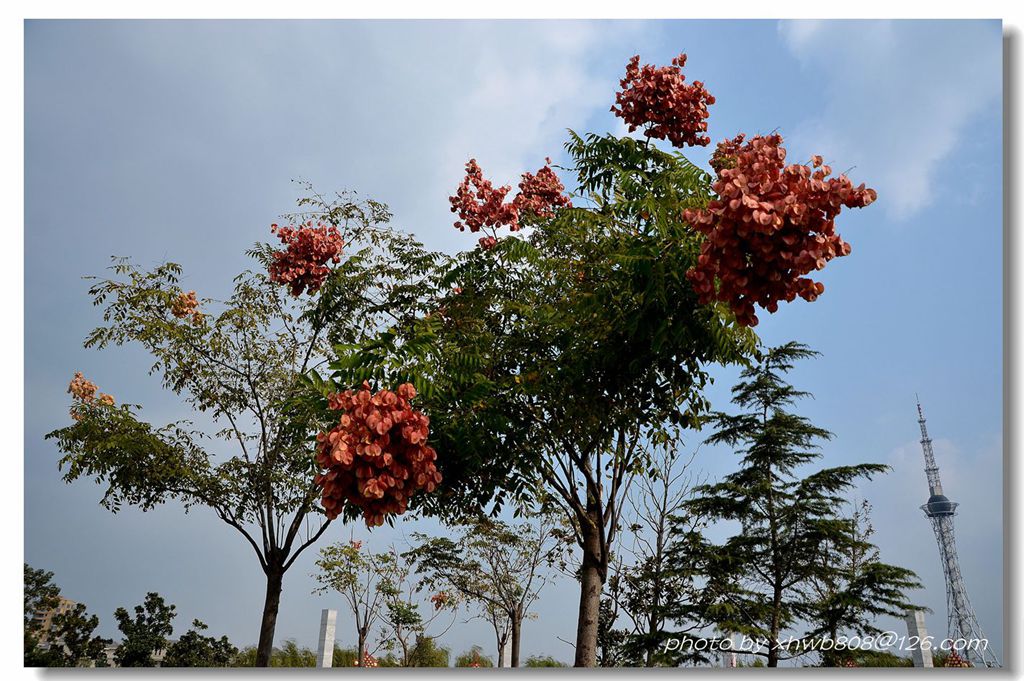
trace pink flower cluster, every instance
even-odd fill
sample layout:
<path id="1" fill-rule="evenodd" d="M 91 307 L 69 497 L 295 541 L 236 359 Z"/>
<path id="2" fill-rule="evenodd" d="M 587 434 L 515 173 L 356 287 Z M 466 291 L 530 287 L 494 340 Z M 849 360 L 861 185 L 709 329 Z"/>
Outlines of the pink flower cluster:
<path id="1" fill-rule="evenodd" d="M 411 384 L 403 384 L 394 392 L 385 389 L 373 394 L 365 381 L 359 391 L 349 390 L 329 396 L 329 408 L 343 412 L 336 427 L 318 435 L 316 461 L 325 472 L 316 476 L 315 483 L 322 487 L 322 503 L 329 519 L 337 517 L 347 502 L 361 509 L 368 526 L 382 525 L 387 515 L 405 513 L 409 499 L 419 490 L 433 491 L 442 478 L 435 466 L 436 452 L 426 443 L 429 432 L 429 418 L 409 404 L 417 392 Z"/>
<path id="2" fill-rule="evenodd" d="M 647 64 L 640 66 L 638 54 L 628 62 L 625 77 L 619 82 L 622 89 L 616 95 L 616 103 L 610 110 L 625 121 L 630 132 L 646 126 L 645 134 L 651 138 L 666 139 L 675 147 L 709 145 L 710 139 L 704 134 L 707 130 L 708 106 L 715 103 L 715 99 L 699 80 L 687 85 L 682 70 L 686 60 L 686 54 L 681 54 L 672 60 L 671 66 L 657 67 Z"/>
<path id="3" fill-rule="evenodd" d="M 189 292 L 180 294 L 172 301 L 171 310 L 172 315 L 177 318 L 191 317 L 193 325 L 198 325 L 202 324 L 204 317 L 202 313 L 198 311 L 199 303 L 194 290 Z"/>
<path id="4" fill-rule="evenodd" d="M 74 374 L 67 391 L 77 403 L 70 409 L 70 416 L 77 421 L 82 418 L 82 406 L 97 404 L 112 407 L 115 403 L 114 396 L 104 393 L 97 394 L 98 389 L 95 383 L 85 378 L 81 371 Z"/>
<path id="5" fill-rule="evenodd" d="M 338 264 L 344 243 L 336 226 L 308 221 L 299 227 L 271 225 L 272 232 L 276 233 L 286 247 L 283 251 L 273 252 L 273 260 L 269 267 L 270 281 L 289 286 L 291 294 L 297 297 L 307 290 L 312 294 L 320 289 L 330 273 L 328 263 Z"/>
<path id="6" fill-rule="evenodd" d="M 542 168 L 535 173 L 524 173 L 519 184 L 519 192 L 511 202 L 505 202 L 506 197 L 511 190 L 509 185 L 496 188 L 484 176 L 475 158 L 466 163 L 466 176 L 453 196 L 449 197 L 452 212 L 457 213 L 459 218 L 454 224 L 461 231 L 468 229 L 474 233 L 481 231 L 490 233 L 478 240 L 480 245 L 485 251 L 497 245 L 497 228 L 508 227 L 511 232 L 519 231 L 521 217 L 531 215 L 541 219 L 551 217 L 557 208 L 571 206 L 571 201 L 565 193 L 565 187 L 550 166 L 551 161 L 549 157 Z"/>
<path id="7" fill-rule="evenodd" d="M 835 219 L 844 207 L 857 208 L 871 204 L 878 194 L 862 184 L 856 188 L 846 176 L 830 177 L 832 171 L 818 155 L 811 160 L 813 168 L 803 164 L 784 165 L 786 153 L 780 134 L 757 136 L 744 143 L 744 135 L 719 143 L 711 163 L 718 175 L 713 187 L 718 196 L 702 210 L 686 209 L 683 218 L 706 236 L 696 265 L 686 273 L 702 303 L 718 300 L 728 303 L 741 325 L 756 326 L 755 304 L 774 313 L 780 300 L 792 301 L 797 296 L 811 302 L 824 292 L 824 286 L 803 275 L 824 268 L 828 260 L 850 254 L 851 248 L 835 231 Z"/>
<path id="8" fill-rule="evenodd" d="M 97 387 L 95 383 L 85 378 L 81 371 L 75 373 L 69 385 L 67 392 L 72 395 L 74 399 L 86 403 L 92 403 L 95 397 Z"/>

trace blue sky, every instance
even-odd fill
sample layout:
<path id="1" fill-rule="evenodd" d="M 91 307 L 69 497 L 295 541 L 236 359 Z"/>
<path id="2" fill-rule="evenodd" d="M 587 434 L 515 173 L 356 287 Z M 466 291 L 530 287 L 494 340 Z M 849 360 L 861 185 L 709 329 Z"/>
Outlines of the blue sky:
<path id="1" fill-rule="evenodd" d="M 918 571 L 926 587 L 917 599 L 934 610 L 927 623 L 934 634 L 945 630 L 944 589 L 933 535 L 918 507 L 926 498 L 913 394 L 922 396 L 947 494 L 962 505 L 957 522 L 962 568 L 979 618 L 998 652 L 1002 650 L 1002 249 L 1001 28 L 999 22 L 793 22 L 685 21 L 659 22 L 27 22 L 26 26 L 25 113 L 25 552 L 28 563 L 55 571 L 66 595 L 89 605 L 113 636 L 112 612 L 156 589 L 178 605 L 180 632 L 196 616 L 241 645 L 256 642 L 263 576 L 240 537 L 200 508 L 184 516 L 177 507 L 113 515 L 96 505 L 102 489 L 83 481 L 68 487 L 59 480 L 56 450 L 41 436 L 66 422 L 67 381 L 79 369 L 118 399 L 145 404 L 147 416 L 160 423 L 185 416 L 174 398 L 162 393 L 141 350 L 85 351 L 80 341 L 100 320 L 88 301 L 83 275 L 102 273 L 110 255 L 130 255 L 145 265 L 169 259 L 184 265 L 184 286 L 215 297 L 226 292 L 249 244 L 269 238 L 268 225 L 297 198 L 290 179 L 306 178 L 323 190 L 352 189 L 390 204 L 397 223 L 436 249 L 470 248 L 475 240 L 453 229 L 447 201 L 469 156 L 478 158 L 488 176 L 503 183 L 560 156 L 566 130 L 623 132 L 608 110 L 629 56 L 660 64 L 686 50 L 688 77 L 703 80 L 717 99 L 710 118 L 711 139 L 779 130 L 786 138 L 791 161 L 816 153 L 880 192 L 875 206 L 841 216 L 840 230 L 854 251 L 822 273 L 827 293 L 815 303 L 786 305 L 757 328 L 767 343 L 801 340 L 824 353 L 792 374 L 797 385 L 815 394 L 804 413 L 837 435 L 826 449 L 826 464 L 873 461 L 891 464 L 894 472 L 857 490 L 873 503 L 882 557 Z M 575 584 L 562 580 L 546 591 L 524 631 L 523 652 L 569 659 L 577 595 Z M 321 607 L 342 607 L 340 600 L 310 595 L 313 552 L 308 552 L 287 576 L 277 637 L 314 646 Z M 475 643 L 491 648 L 491 635 L 479 621 L 457 625 L 444 639 L 457 653 Z M 695 464 L 713 477 L 734 469 L 729 452 L 704 449 Z M 380 548 L 405 532 L 435 527 L 419 521 L 368 536 Z M 723 409 L 736 373 L 722 370 L 711 397 Z M 351 643 L 343 609 L 339 632 Z"/>

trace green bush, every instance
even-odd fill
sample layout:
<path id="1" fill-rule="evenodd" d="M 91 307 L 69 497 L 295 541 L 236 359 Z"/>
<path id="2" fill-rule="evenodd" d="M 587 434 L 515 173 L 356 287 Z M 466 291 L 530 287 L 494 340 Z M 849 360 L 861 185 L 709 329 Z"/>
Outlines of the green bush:
<path id="1" fill-rule="evenodd" d="M 568 665 L 557 660 L 550 656 L 530 656 L 523 665 L 525 667 L 567 667 Z"/>
<path id="2" fill-rule="evenodd" d="M 473 645 L 470 650 L 463 653 L 456 657 L 454 667 L 466 667 L 477 666 L 483 668 L 495 667 L 493 661 L 488 657 L 482 654 L 483 650 L 481 646 Z"/>

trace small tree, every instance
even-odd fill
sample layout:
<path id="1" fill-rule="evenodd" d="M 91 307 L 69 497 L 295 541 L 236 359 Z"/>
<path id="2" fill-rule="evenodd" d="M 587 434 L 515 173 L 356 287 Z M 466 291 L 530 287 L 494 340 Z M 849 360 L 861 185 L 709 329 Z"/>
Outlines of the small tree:
<path id="1" fill-rule="evenodd" d="M 113 615 L 124 638 L 114 654 L 116 663 L 122 667 L 156 667 L 155 654 L 168 648 L 167 637 L 173 633 L 172 621 L 176 615 L 174 604 L 166 604 L 163 598 L 156 592 L 148 592 L 143 604 L 135 606 L 133 618 L 125 608 L 118 608 Z"/>
<path id="2" fill-rule="evenodd" d="M 686 507 L 686 502 L 698 481 L 691 469 L 696 452 L 687 457 L 681 456 L 675 447 L 659 447 L 653 456 L 650 475 L 639 477 L 630 491 L 628 517 L 631 522 L 631 546 L 620 546 L 608 586 L 615 619 L 625 619 L 627 626 L 621 633 L 620 660 L 641 666 L 675 666 L 684 661 L 698 661 L 704 659 L 690 647 L 683 656 L 676 652 L 666 652 L 663 644 L 666 637 L 684 638 L 699 627 L 693 625 L 684 630 L 666 631 L 668 613 L 677 603 L 693 601 L 700 588 L 690 574 L 670 559 L 669 548 L 672 532 L 684 525 L 697 530 L 702 519 L 693 517 Z"/>
<path id="3" fill-rule="evenodd" d="M 601 667 L 612 667 L 629 666 L 630 659 L 625 646 L 628 632 L 616 627 L 619 614 L 619 608 L 615 599 L 611 598 L 602 598 L 600 606 L 597 637 L 597 665 Z"/>
<path id="4" fill-rule="evenodd" d="M 529 616 L 529 609 L 551 577 L 546 570 L 560 559 L 564 547 L 556 518 L 550 514 L 539 514 L 525 522 L 511 525 L 485 517 L 470 518 L 455 530 L 459 533 L 454 540 L 445 537 L 431 538 L 418 532 L 412 536 L 420 544 L 404 555 L 415 561 L 426 585 L 431 589 L 457 593 L 467 600 L 478 604 L 481 616 L 491 624 L 495 632 L 499 665 L 503 665 L 502 652 L 507 641 L 511 639 L 511 667 L 519 667 L 522 622 Z"/>
<path id="5" fill-rule="evenodd" d="M 857 481 L 888 470 L 881 464 L 859 464 L 823 469 L 800 478 L 797 471 L 821 457 L 818 442 L 832 438 L 830 433 L 787 409 L 806 394 L 786 383 L 783 376 L 797 361 L 817 355 L 799 343 L 790 343 L 765 351 L 756 363 L 743 371 L 741 381 L 732 390 L 733 402 L 744 411 L 734 415 L 715 413 L 712 420 L 717 429 L 707 442 L 735 447 L 742 466 L 719 483 L 701 486 L 685 507 L 696 516 L 739 523 L 742 532 L 717 545 L 689 526 L 681 527 L 673 550 L 676 564 L 697 569 L 705 582 L 699 601 L 677 605 L 676 621 L 707 621 L 722 631 L 744 634 L 766 642 L 767 649 L 757 651 L 772 668 L 781 660 L 804 653 L 783 649 L 779 644 L 783 631 L 815 618 L 819 605 L 806 594 L 811 584 L 826 577 L 830 569 L 822 559 L 827 546 L 847 546 L 854 541 L 852 522 L 840 516 L 845 494 Z"/>
<path id="6" fill-rule="evenodd" d="M 437 645 L 435 637 L 418 634 L 415 639 L 415 644 L 403 666 L 427 668 L 449 667 L 450 652 L 448 648 Z"/>
<path id="7" fill-rule="evenodd" d="M 373 627 L 383 618 L 386 605 L 385 590 L 380 589 L 383 584 L 390 584 L 396 579 L 399 568 L 396 554 L 392 552 L 374 553 L 363 549 L 363 541 L 352 540 L 347 543 L 336 543 L 322 549 L 316 564 L 318 571 L 313 577 L 322 585 L 315 593 L 338 592 L 344 597 L 352 613 L 357 637 L 357 651 L 355 659 L 358 664 L 366 654 L 376 654 L 376 647 L 370 651 L 367 646 Z"/>
<path id="8" fill-rule="evenodd" d="M 447 650 L 437 648 L 433 641 L 448 631 L 455 622 L 455 613 L 459 603 L 457 595 L 439 592 L 430 597 L 426 613 L 421 608 L 422 594 L 427 587 L 426 583 L 413 577 L 413 564 L 393 547 L 390 550 L 393 569 L 383 576 L 377 587 L 383 596 L 385 607 L 379 646 L 395 653 L 402 667 L 419 666 L 448 666 Z M 434 664 L 439 661 L 440 650 L 444 650 L 444 664 Z M 440 628 L 431 633 L 431 626 Z"/>
<path id="9" fill-rule="evenodd" d="M 842 633 L 863 636 L 882 633 L 874 623 L 876 617 L 884 615 L 901 618 L 909 611 L 923 609 L 907 600 L 906 592 L 922 587 L 913 571 L 881 562 L 880 549 L 871 542 L 875 531 L 871 518 L 871 504 L 864 499 L 848 517 L 848 533 L 825 540 L 819 554 L 821 565 L 807 585 L 807 598 L 816 604 L 816 613 L 812 615 L 810 636 L 822 635 L 834 640 Z M 839 666 L 846 661 L 855 660 L 862 666 L 895 666 L 885 663 L 885 657 L 866 658 L 859 656 L 857 651 L 844 651 L 829 647 L 821 656 L 823 666 Z M 903 657 L 894 661 L 902 664 Z"/>
<path id="10" fill-rule="evenodd" d="M 143 420 L 138 405 L 115 406 L 111 395 L 95 396 L 96 386 L 79 375 L 72 383 L 74 424 L 50 433 L 64 455 L 60 462 L 67 483 L 84 476 L 108 485 L 101 504 L 115 512 L 125 503 L 147 510 L 167 501 L 208 508 L 251 546 L 267 581 L 256 656 L 259 667 L 269 665 L 284 576 L 300 554 L 320 538 L 339 509 L 328 515 L 320 502 L 323 489 L 315 480 L 314 437 L 332 426 L 322 410 L 305 408 L 295 400 L 308 389 L 303 376 L 326 358 L 334 345 L 360 341 L 396 319 L 396 310 L 413 310 L 417 292 L 416 281 L 437 262 L 416 241 L 389 228 L 387 206 L 344 193 L 328 199 L 312 193 L 299 201 L 299 212 L 284 217 L 298 226 L 272 227 L 285 246 L 281 250 L 262 243 L 249 252 L 259 268 L 238 275 L 232 295 L 220 302 L 180 288 L 181 266 L 166 262 L 146 272 L 126 259 L 115 258 L 112 278 L 97 280 L 90 290 L 94 305 L 103 307 L 103 324 L 88 336 L 85 346 L 103 348 L 135 343 L 151 354 L 164 388 L 180 398 L 187 411 L 212 416 L 212 432 L 202 431 L 186 420 L 159 427 Z M 233 449 L 228 457 L 218 456 L 209 441 L 224 439 Z M 342 514 L 350 519 L 360 515 L 358 503 L 347 503 Z"/>
<path id="11" fill-rule="evenodd" d="M 207 625 L 200 620 L 195 619 L 190 630 L 183 635 L 168 648 L 166 654 L 161 663 L 161 667 L 229 667 L 240 651 L 224 635 L 218 639 L 201 633 L 208 629 Z"/>

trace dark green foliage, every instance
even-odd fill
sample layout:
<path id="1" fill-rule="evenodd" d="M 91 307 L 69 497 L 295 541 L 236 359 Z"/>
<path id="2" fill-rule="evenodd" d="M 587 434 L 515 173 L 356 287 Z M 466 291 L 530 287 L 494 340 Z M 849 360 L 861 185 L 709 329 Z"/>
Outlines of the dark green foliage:
<path id="1" fill-rule="evenodd" d="M 821 569 L 808 586 L 807 597 L 815 602 L 817 611 L 812 620 L 813 627 L 808 636 L 824 635 L 834 639 L 841 634 L 863 636 L 882 633 L 873 621 L 882 614 L 902 619 L 909 610 L 924 609 L 907 601 L 906 592 L 922 587 L 913 571 L 881 562 L 879 548 L 870 542 L 875 531 L 871 519 L 871 505 L 864 500 L 849 516 L 849 532 L 824 544 L 820 552 Z M 830 650 L 822 653 L 822 666 L 839 666 L 850 659 L 862 666 L 899 666 L 867 663 L 871 660 L 843 651 Z M 886 658 L 879 657 L 874 661 L 881 662 Z"/>
<path id="2" fill-rule="evenodd" d="M 636 666 L 624 646 L 627 639 L 627 631 L 615 628 L 617 612 L 614 603 L 611 599 L 601 599 L 598 624 L 597 647 L 598 653 L 597 666 L 604 667 Z"/>
<path id="3" fill-rule="evenodd" d="M 176 607 L 165 603 L 164 599 L 156 592 L 148 592 L 143 604 L 134 607 L 134 618 L 123 608 L 118 608 L 114 615 L 123 638 L 114 655 L 116 663 L 122 667 L 150 667 L 157 666 L 153 656 L 159 651 L 167 650 L 167 639 L 173 632 L 172 620 L 176 615 Z"/>
<path id="4" fill-rule="evenodd" d="M 26 563 L 24 567 L 24 666 L 29 667 L 54 667 L 107 666 L 105 647 L 112 641 L 93 635 L 100 622 L 97 616 L 88 614 L 86 605 L 79 603 L 72 609 L 54 616 L 48 634 L 49 646 L 45 649 L 39 646 L 39 640 L 42 633 L 33 620 L 35 614 L 56 608 L 60 602 L 60 588 L 51 582 L 54 573 L 33 568 Z"/>
<path id="5" fill-rule="evenodd" d="M 55 607 L 59 604 L 60 587 L 52 583 L 53 573 L 45 570 L 33 568 L 24 562 L 24 625 L 27 630 L 32 627 L 35 614 Z"/>
<path id="6" fill-rule="evenodd" d="M 99 625 L 99 618 L 95 615 L 87 615 L 87 605 L 78 602 L 73 609 L 55 616 L 51 639 L 59 644 L 51 648 L 51 653 L 55 653 L 60 663 L 47 666 L 71 667 L 88 666 L 104 667 L 108 665 L 105 647 L 113 641 L 94 635 L 95 631 Z"/>
<path id="7" fill-rule="evenodd" d="M 281 668 L 316 667 L 316 655 L 314 651 L 305 647 L 301 647 L 292 639 L 287 639 L 280 648 L 276 647 L 272 650 L 268 666 Z M 257 660 L 257 648 L 250 646 L 240 651 L 234 660 L 232 666 L 239 667 L 255 667 Z"/>
<path id="8" fill-rule="evenodd" d="M 224 667 L 231 666 L 234 659 L 238 653 L 238 649 L 232 645 L 225 635 L 218 639 L 201 633 L 209 628 L 206 624 L 197 619 L 193 623 L 192 628 L 182 636 L 168 648 L 165 656 L 161 663 L 161 667 Z"/>
<path id="9" fill-rule="evenodd" d="M 820 457 L 819 443 L 832 435 L 788 409 L 806 394 L 793 388 L 782 376 L 798 361 L 817 354 L 800 344 L 791 343 L 764 351 L 756 364 L 743 371 L 741 382 L 732 389 L 733 401 L 742 411 L 737 414 L 716 413 L 712 420 L 716 430 L 707 442 L 731 446 L 741 458 L 740 468 L 716 484 L 702 486 L 686 507 L 697 517 L 738 522 L 743 531 L 720 544 L 711 543 L 697 528 L 679 528 L 672 551 L 679 572 L 699 575 L 706 581 L 699 599 L 678 606 L 674 618 L 681 623 L 713 624 L 720 632 L 733 632 L 768 641 L 768 649 L 761 651 L 770 667 L 793 655 L 776 645 L 784 632 L 822 617 L 823 604 L 809 594 L 812 585 L 828 577 L 832 569 L 825 557 L 832 547 L 849 547 L 858 542 L 852 521 L 841 514 L 848 493 L 858 480 L 887 471 L 886 465 L 862 464 L 822 469 L 800 478 L 799 470 Z M 847 625 L 854 619 L 849 610 L 841 618 L 834 602 L 824 609 Z M 806 632 L 807 640 L 820 636 L 821 626 Z"/>
<path id="10" fill-rule="evenodd" d="M 359 666 L 355 664 L 358 658 L 355 648 L 341 648 L 336 645 L 334 651 L 332 662 L 332 667 L 339 668 Z M 391 653 L 375 658 L 379 667 L 397 667 L 401 666 L 399 660 Z"/>

